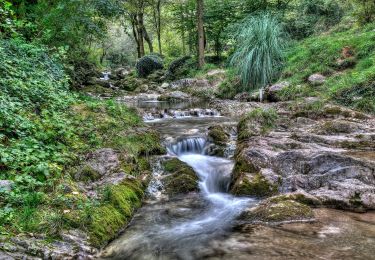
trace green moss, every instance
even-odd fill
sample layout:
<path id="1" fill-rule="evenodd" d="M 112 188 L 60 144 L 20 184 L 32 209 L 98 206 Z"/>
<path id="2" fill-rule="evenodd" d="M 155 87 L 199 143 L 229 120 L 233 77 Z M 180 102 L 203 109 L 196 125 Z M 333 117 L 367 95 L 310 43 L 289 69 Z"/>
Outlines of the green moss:
<path id="1" fill-rule="evenodd" d="M 222 126 L 213 126 L 209 128 L 208 136 L 215 144 L 220 145 L 225 145 L 227 144 L 229 140 L 229 136 L 228 135 L 225 131 Z"/>
<path id="2" fill-rule="evenodd" d="M 130 220 L 135 209 L 141 206 L 143 195 L 142 185 L 141 182 L 135 179 L 127 179 L 121 183 L 121 184 L 109 187 L 106 192 L 105 197 L 105 201 L 98 207 L 92 209 L 91 221 L 89 227 L 90 240 L 93 245 L 100 248 L 102 246 L 115 237 L 120 230 L 125 227 Z"/>
<path id="3" fill-rule="evenodd" d="M 102 246 L 113 238 L 118 233 L 121 228 L 123 228 L 126 222 L 126 218 L 112 205 L 103 205 L 103 206 L 96 208 L 92 216 L 92 221 L 89 228 L 90 238 L 91 243 L 98 248 Z"/>
<path id="4" fill-rule="evenodd" d="M 290 200 L 298 202 L 302 204 L 314 206 L 318 206 L 321 205 L 321 201 L 319 200 L 314 197 L 310 196 L 300 193 L 293 193 L 289 194 L 284 194 L 269 198 L 269 201 L 273 203 L 279 203 L 281 202 Z"/>
<path id="5" fill-rule="evenodd" d="M 275 127 L 278 116 L 274 109 L 254 109 L 254 110 L 242 117 L 238 125 L 238 140 L 241 141 L 247 139 L 252 136 L 262 135 L 266 135 L 269 131 Z"/>
<path id="6" fill-rule="evenodd" d="M 96 181 L 96 180 L 100 179 L 101 175 L 100 176 L 99 172 L 98 172 L 88 165 L 84 165 L 79 174 L 78 175 L 78 180 L 86 182 L 92 181 Z"/>
<path id="7" fill-rule="evenodd" d="M 268 200 L 262 203 L 257 207 L 249 212 L 245 213 L 246 214 L 245 218 L 252 221 L 271 222 L 275 222 L 294 221 L 299 220 L 312 219 L 314 216 L 313 212 L 309 206 L 300 203 L 293 200 L 285 200 L 277 202 L 273 202 Z"/>
<path id="8" fill-rule="evenodd" d="M 196 176 L 191 175 L 189 174 L 179 173 L 169 176 L 168 176 L 163 180 L 164 184 L 164 187 L 168 194 L 172 196 L 174 195 L 186 193 L 196 191 L 198 190 L 197 180 Z"/>
<path id="9" fill-rule="evenodd" d="M 232 193 L 239 196 L 249 196 L 264 197 L 268 197 L 274 195 L 278 193 L 278 186 L 270 183 L 259 173 L 258 173 L 253 176 L 254 177 L 249 178 L 245 175 L 244 175 L 236 182 L 232 188 Z"/>
<path id="10" fill-rule="evenodd" d="M 196 174 L 192 168 L 185 163 L 176 158 L 171 159 L 163 162 L 163 166 L 166 172 L 170 174 L 170 175 L 164 178 L 163 181 L 164 187 L 166 191 L 169 195 L 175 195 L 199 190 L 198 189 L 198 178 Z"/>
<path id="11" fill-rule="evenodd" d="M 243 174 L 248 173 L 254 173 L 258 171 L 259 169 L 256 167 L 250 162 L 245 158 L 244 158 L 242 154 L 237 154 L 236 156 L 235 165 L 232 174 L 232 184 L 234 184 Z M 241 150 L 239 146 L 237 150 Z"/>

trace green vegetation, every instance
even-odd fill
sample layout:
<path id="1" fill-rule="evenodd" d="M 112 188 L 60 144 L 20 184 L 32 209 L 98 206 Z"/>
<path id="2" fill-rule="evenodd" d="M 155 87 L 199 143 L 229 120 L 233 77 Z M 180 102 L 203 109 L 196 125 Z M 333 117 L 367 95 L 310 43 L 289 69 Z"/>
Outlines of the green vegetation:
<path id="1" fill-rule="evenodd" d="M 238 138 L 240 141 L 248 138 L 252 136 L 261 135 L 265 135 L 271 130 L 275 127 L 276 121 L 278 118 L 277 112 L 273 109 L 266 109 L 268 110 L 260 109 L 255 109 L 242 117 L 238 125 Z"/>
<path id="2" fill-rule="evenodd" d="M 90 222 L 88 228 L 91 242 L 97 247 L 101 247 L 116 236 L 121 229 L 129 222 L 133 214 L 134 209 L 140 207 L 142 203 L 143 193 L 143 189 L 141 183 L 136 180 L 125 180 L 124 182 L 116 186 L 108 187 L 105 191 L 104 202 L 97 208 L 93 208 L 93 213 L 90 217 Z"/>
<path id="3" fill-rule="evenodd" d="M 198 178 L 196 174 L 192 168 L 185 163 L 176 158 L 173 158 L 163 162 L 162 164 L 165 170 L 165 171 L 170 174 L 163 179 L 163 183 L 164 187 L 168 194 L 172 196 L 176 195 L 190 192 L 198 190 Z"/>
<path id="4" fill-rule="evenodd" d="M 262 14 L 260 15 L 251 17 L 247 19 L 239 25 L 239 31 L 236 38 L 237 42 L 236 48 L 231 60 L 231 64 L 236 68 L 237 72 L 240 76 L 245 91 L 246 90 L 259 88 L 263 88 L 277 78 L 281 70 L 281 66 L 283 58 L 283 34 L 281 26 L 276 19 L 269 14 Z"/>
<path id="5" fill-rule="evenodd" d="M 374 32 L 375 26 L 373 23 L 362 27 L 356 27 L 348 29 L 343 29 L 326 34 L 309 38 L 301 42 L 297 43 L 287 52 L 286 67 L 283 73 L 283 79 L 287 79 L 294 84 L 291 88 L 284 90 L 284 99 L 291 99 L 300 96 L 313 95 L 321 97 L 352 108 L 366 112 L 375 113 L 375 94 L 374 90 L 375 74 L 375 37 Z M 306 82 L 307 78 L 313 73 L 321 73 L 329 78 L 322 86 L 316 87 L 309 86 Z"/>
<path id="6" fill-rule="evenodd" d="M 245 213 L 242 217 L 246 219 L 251 221 L 270 222 L 276 222 L 293 221 L 313 219 L 314 218 L 314 214 L 310 207 L 306 205 L 300 203 L 293 200 L 279 200 L 278 202 L 274 202 L 272 197 L 270 199 L 263 202 L 258 206 L 251 210 Z"/>
<path id="7" fill-rule="evenodd" d="M 144 162 L 144 156 L 163 153 L 164 149 L 160 145 L 159 137 L 155 132 L 145 129 L 142 121 L 134 110 L 110 100 L 100 101 L 69 91 L 68 77 L 61 62 L 61 55 L 48 55 L 46 48 L 19 40 L 0 40 L 0 51 L 2 76 L 0 80 L 0 156 L 0 180 L 10 180 L 13 184 L 11 189 L 1 189 L 0 194 L 0 233 L 11 236 L 21 232 L 40 232 L 52 237 L 57 236 L 61 230 L 78 227 L 88 231 L 93 243 L 98 246 L 103 244 L 115 235 L 130 219 L 132 211 L 140 205 L 143 194 L 141 186 L 137 180 L 131 181 L 126 180 L 121 184 L 109 187 L 98 200 L 88 198 L 85 194 L 81 194 L 74 178 L 76 172 L 85 154 L 101 147 L 112 148 L 123 154 L 121 170 L 136 177 L 149 170 L 148 164 Z M 94 174 L 85 181 L 93 181 L 98 177 Z M 102 213 L 108 213 L 109 217 L 104 220 Z M 139 126 L 143 131 L 135 131 Z"/>
<path id="8" fill-rule="evenodd" d="M 272 196 L 278 193 L 278 187 L 279 186 L 270 184 L 261 174 L 258 173 L 256 174 L 250 178 L 247 175 L 243 174 L 243 177 L 238 181 L 234 185 L 231 190 L 232 193 L 239 196 L 254 196 L 259 198 Z M 252 168 L 248 169 L 244 169 L 247 171 L 251 169 Z"/>

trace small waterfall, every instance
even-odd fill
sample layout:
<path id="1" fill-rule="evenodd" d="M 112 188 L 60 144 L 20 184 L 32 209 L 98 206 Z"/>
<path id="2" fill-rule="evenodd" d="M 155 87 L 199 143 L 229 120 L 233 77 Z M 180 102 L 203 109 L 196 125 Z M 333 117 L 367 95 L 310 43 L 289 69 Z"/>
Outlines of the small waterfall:
<path id="1" fill-rule="evenodd" d="M 145 112 L 143 117 L 145 121 L 150 121 L 164 119 L 173 118 L 178 119 L 182 118 L 199 117 L 219 117 L 221 116 L 219 112 L 217 110 L 213 109 L 200 109 L 180 110 L 165 109 L 161 111 L 149 111 Z"/>
<path id="2" fill-rule="evenodd" d="M 264 89 L 262 88 L 260 88 L 259 91 L 259 96 L 260 102 L 263 102 Z"/>
<path id="3" fill-rule="evenodd" d="M 191 137 L 193 138 L 188 138 L 182 139 L 176 143 L 174 143 L 167 145 L 168 152 L 173 155 L 192 154 L 204 154 L 207 143 L 208 143 L 206 139 L 201 137 Z"/>
<path id="4" fill-rule="evenodd" d="M 108 72 L 102 72 L 103 77 L 99 79 L 101 80 L 108 81 L 109 79 L 109 75 L 112 73 Z"/>

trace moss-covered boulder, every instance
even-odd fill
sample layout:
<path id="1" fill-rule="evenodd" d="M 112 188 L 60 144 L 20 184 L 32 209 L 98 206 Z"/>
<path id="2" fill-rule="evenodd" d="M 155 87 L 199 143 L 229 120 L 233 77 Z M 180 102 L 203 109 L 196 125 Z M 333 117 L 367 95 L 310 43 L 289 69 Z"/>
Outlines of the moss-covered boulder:
<path id="1" fill-rule="evenodd" d="M 176 158 L 174 158 L 163 162 L 162 164 L 166 173 L 168 174 L 163 180 L 163 184 L 167 194 L 172 196 L 175 195 L 196 191 L 198 190 L 198 178 L 196 174 L 192 168 L 185 163 Z"/>
<path id="2" fill-rule="evenodd" d="M 314 214 L 311 208 L 306 205 L 293 200 L 287 199 L 274 200 L 273 198 L 270 198 L 256 206 L 245 211 L 240 217 L 241 220 L 255 222 L 285 222 L 306 220 L 310 220 L 314 218 Z"/>
<path id="3" fill-rule="evenodd" d="M 116 236 L 121 229 L 125 227 L 131 219 L 132 216 L 135 209 L 139 208 L 142 204 L 143 192 L 142 182 L 140 180 L 133 178 L 135 179 L 126 179 L 120 184 L 107 187 L 103 193 L 102 203 L 96 208 L 92 208 L 88 217 L 89 219 L 88 229 L 91 243 L 98 248 L 103 246 Z"/>
<path id="4" fill-rule="evenodd" d="M 163 69 L 163 61 L 160 56 L 159 56 L 155 54 L 151 54 L 143 57 L 138 60 L 136 64 L 136 69 L 138 76 L 144 78 L 151 74 L 152 73 L 157 70 Z"/>
<path id="5" fill-rule="evenodd" d="M 242 196 L 253 196 L 262 198 L 263 197 L 268 197 L 274 195 L 278 193 L 278 185 L 272 183 L 268 180 L 260 173 L 252 174 L 246 174 L 242 173 L 241 176 L 234 184 L 231 188 L 231 193 L 235 195 Z"/>
<path id="6" fill-rule="evenodd" d="M 214 126 L 212 126 L 209 128 L 208 137 L 209 141 L 210 141 L 217 145 L 224 146 L 229 142 L 229 135 L 222 126 L 218 125 Z"/>

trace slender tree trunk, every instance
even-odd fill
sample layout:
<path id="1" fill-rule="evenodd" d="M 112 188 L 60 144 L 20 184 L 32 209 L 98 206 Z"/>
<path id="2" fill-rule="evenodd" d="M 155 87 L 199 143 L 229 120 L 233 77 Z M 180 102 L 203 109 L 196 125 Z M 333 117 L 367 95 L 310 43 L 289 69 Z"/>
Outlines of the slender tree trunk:
<path id="1" fill-rule="evenodd" d="M 203 0 L 197 0 L 197 19 L 198 39 L 198 67 L 201 68 L 204 66 L 205 62 L 204 56 L 205 46 L 204 31 L 203 16 L 204 8 L 204 4 Z"/>
<path id="2" fill-rule="evenodd" d="M 137 57 L 140 58 L 141 58 L 140 46 L 139 43 L 137 31 L 136 26 L 136 16 L 132 16 L 131 21 L 132 26 L 132 30 L 133 36 L 137 46 Z"/>
<path id="3" fill-rule="evenodd" d="M 153 53 L 154 52 L 153 47 L 152 41 L 148 34 L 146 29 L 144 25 L 142 25 L 143 36 L 149 47 L 150 54 L 151 53 Z"/>
<path id="4" fill-rule="evenodd" d="M 137 15 L 137 32 L 139 47 L 139 56 L 142 57 L 145 55 L 144 43 L 143 30 L 142 23 L 143 25 L 143 13 L 141 12 L 140 11 Z"/>
<path id="5" fill-rule="evenodd" d="M 157 0 L 156 9 L 156 16 L 155 14 L 156 20 L 156 27 L 158 42 L 158 46 L 160 55 L 162 55 L 162 51 L 161 36 L 161 1 L 163 0 Z"/>
<path id="6" fill-rule="evenodd" d="M 182 25 L 181 28 L 181 36 L 183 52 L 183 55 L 186 55 L 186 51 L 185 34 L 185 28 L 186 30 L 184 23 L 185 18 L 184 11 L 184 7 L 182 3 L 181 2 L 180 9 L 180 21 Z"/>

